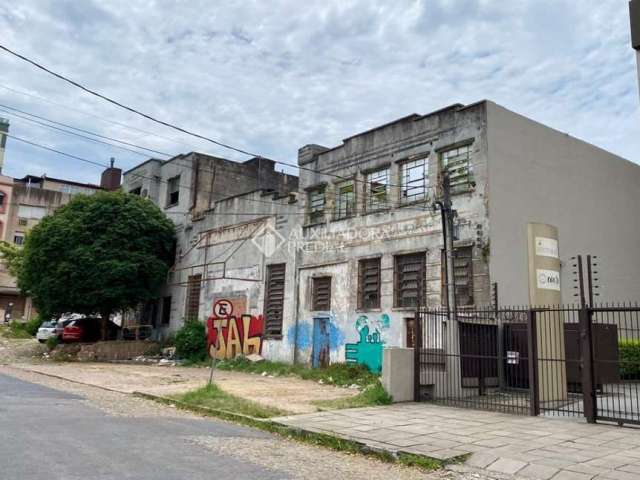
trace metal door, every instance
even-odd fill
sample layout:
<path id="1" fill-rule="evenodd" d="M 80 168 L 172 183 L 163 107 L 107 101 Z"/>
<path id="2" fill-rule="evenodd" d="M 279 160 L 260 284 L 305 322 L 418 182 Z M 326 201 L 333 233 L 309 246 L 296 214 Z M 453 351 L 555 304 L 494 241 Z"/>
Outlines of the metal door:
<path id="1" fill-rule="evenodd" d="M 315 368 L 328 366 L 330 361 L 330 319 L 326 317 L 318 317 L 314 319 L 313 341 L 312 360 L 312 366 Z"/>

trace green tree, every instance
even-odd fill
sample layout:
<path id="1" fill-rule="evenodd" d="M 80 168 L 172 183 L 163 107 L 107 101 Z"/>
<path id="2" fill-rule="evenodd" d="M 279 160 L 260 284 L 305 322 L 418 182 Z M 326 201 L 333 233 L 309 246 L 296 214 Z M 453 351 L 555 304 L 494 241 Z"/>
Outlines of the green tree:
<path id="1" fill-rule="evenodd" d="M 23 250 L 17 246 L 4 241 L 0 241 L 0 257 L 5 263 L 10 274 L 17 278 L 22 264 Z"/>
<path id="2" fill-rule="evenodd" d="M 157 297 L 168 272 L 175 233 L 173 224 L 153 203 L 138 196 L 119 192 L 101 192 L 91 196 L 77 195 L 72 201 L 41 221 L 27 236 L 20 264 L 17 270 L 18 284 L 22 291 L 31 296 L 38 310 L 53 315 L 66 313 L 99 314 L 102 318 L 102 337 L 106 338 L 107 320 L 112 313 L 134 307 Z"/>

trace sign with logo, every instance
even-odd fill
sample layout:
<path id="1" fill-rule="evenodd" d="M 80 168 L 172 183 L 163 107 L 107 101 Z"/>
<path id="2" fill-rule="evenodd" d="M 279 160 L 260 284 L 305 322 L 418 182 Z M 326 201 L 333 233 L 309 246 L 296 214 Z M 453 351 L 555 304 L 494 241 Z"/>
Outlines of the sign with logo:
<path id="1" fill-rule="evenodd" d="M 536 269 L 537 289 L 560 291 L 560 272 L 558 271 L 542 269 Z"/>
<path id="2" fill-rule="evenodd" d="M 231 301 L 224 299 L 222 299 L 215 302 L 213 309 L 214 316 L 218 318 L 226 318 L 230 317 L 233 313 L 234 309 L 233 310 L 233 305 Z"/>
<path id="3" fill-rule="evenodd" d="M 535 239 L 535 254 L 538 256 L 542 256 L 554 258 L 559 258 L 558 242 L 556 239 L 536 236 Z"/>

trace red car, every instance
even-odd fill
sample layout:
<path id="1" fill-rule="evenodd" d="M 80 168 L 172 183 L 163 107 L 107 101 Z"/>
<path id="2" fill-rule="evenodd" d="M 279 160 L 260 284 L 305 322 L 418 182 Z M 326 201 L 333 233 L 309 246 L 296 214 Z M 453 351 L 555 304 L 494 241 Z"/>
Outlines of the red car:
<path id="1" fill-rule="evenodd" d="M 66 343 L 75 342 L 94 342 L 101 339 L 101 319 L 84 317 L 76 320 L 74 320 L 64 327 L 62 335 L 62 341 Z M 110 320 L 107 325 L 108 340 L 113 340 L 117 338 L 119 327 Z"/>

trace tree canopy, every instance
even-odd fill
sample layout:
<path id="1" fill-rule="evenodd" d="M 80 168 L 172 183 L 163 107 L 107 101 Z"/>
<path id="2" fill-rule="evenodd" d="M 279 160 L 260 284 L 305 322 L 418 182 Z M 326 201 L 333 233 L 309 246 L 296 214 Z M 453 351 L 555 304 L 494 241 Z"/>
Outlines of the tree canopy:
<path id="1" fill-rule="evenodd" d="M 52 315 L 66 313 L 101 314 L 106 328 L 106 319 L 111 313 L 133 307 L 157 297 L 166 277 L 171 260 L 175 232 L 173 223 L 151 202 L 135 195 L 118 192 L 100 192 L 91 196 L 79 195 L 35 226 L 27 236 L 18 269 L 18 284 L 22 291 L 32 297 L 35 305 L 40 311 Z"/>

